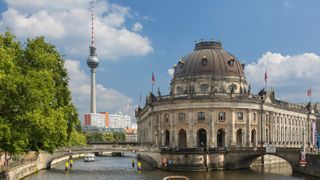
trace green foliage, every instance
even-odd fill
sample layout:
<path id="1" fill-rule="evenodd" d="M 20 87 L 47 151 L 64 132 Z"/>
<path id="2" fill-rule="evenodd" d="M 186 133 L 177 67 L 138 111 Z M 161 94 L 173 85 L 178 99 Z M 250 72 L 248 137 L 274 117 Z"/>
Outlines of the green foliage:
<path id="1" fill-rule="evenodd" d="M 90 133 L 86 134 L 87 141 L 92 142 L 125 142 L 126 139 L 125 134 L 126 133 L 120 132 L 93 132 L 95 133 Z"/>
<path id="2" fill-rule="evenodd" d="M 71 146 L 82 145 L 86 145 L 87 140 L 85 135 L 80 132 L 78 132 L 74 130 L 73 130 L 70 135 L 70 140 L 68 145 Z"/>
<path id="3" fill-rule="evenodd" d="M 74 127 L 79 125 L 79 121 L 77 111 L 71 101 L 71 94 L 68 88 L 68 78 L 63 59 L 54 46 L 45 42 L 43 37 L 28 40 L 24 49 L 11 33 L 7 32 L 3 35 L 0 35 L 0 127 L 0 149 L 13 154 L 33 150 L 37 151 L 42 150 L 46 150 L 52 152 L 55 148 L 69 144 L 69 140 L 74 136 L 78 136 L 74 131 Z M 82 142 L 83 138 L 78 141 Z M 73 138 L 73 143 L 76 142 Z"/>

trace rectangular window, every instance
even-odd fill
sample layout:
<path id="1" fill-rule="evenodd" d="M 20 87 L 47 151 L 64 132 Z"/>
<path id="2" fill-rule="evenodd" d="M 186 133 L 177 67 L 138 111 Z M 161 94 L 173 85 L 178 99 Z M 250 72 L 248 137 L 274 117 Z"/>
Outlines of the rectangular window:
<path id="1" fill-rule="evenodd" d="M 237 120 L 243 121 L 242 120 L 244 119 L 243 112 L 238 112 L 237 115 Z"/>
<path id="2" fill-rule="evenodd" d="M 224 112 L 219 112 L 218 119 L 220 121 L 225 121 L 226 117 L 226 113 Z"/>
<path id="3" fill-rule="evenodd" d="M 168 122 L 169 120 L 169 114 L 165 114 L 165 122 Z"/>
<path id="4" fill-rule="evenodd" d="M 179 113 L 179 121 L 182 122 L 185 120 L 185 113 Z"/>
<path id="5" fill-rule="evenodd" d="M 198 120 L 201 121 L 205 121 L 205 113 L 203 112 L 198 112 Z"/>

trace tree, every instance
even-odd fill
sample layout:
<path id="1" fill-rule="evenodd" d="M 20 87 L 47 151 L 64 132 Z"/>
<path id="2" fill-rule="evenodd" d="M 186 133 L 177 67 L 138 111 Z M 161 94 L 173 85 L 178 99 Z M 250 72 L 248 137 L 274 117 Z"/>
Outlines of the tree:
<path id="1" fill-rule="evenodd" d="M 32 150 L 38 151 L 45 150 L 51 152 L 56 148 L 62 146 L 67 145 L 72 137 L 76 137 L 76 132 L 74 127 L 78 125 L 79 121 L 77 111 L 71 100 L 71 94 L 68 85 L 68 75 L 64 65 L 64 60 L 54 46 L 45 42 L 44 37 L 40 37 L 33 39 L 28 39 L 25 48 L 21 47 L 20 42 L 16 41 L 14 36 L 11 33 L 7 32 L 0 36 L 0 132 L 0 149 L 10 153 L 17 153 Z"/>

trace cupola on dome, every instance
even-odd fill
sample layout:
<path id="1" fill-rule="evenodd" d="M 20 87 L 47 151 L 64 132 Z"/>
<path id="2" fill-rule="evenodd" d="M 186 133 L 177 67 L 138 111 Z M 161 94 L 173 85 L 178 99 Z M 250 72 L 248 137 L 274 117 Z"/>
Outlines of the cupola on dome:
<path id="1" fill-rule="evenodd" d="M 193 52 L 185 56 L 180 60 L 179 60 L 178 64 L 175 68 L 174 78 L 193 76 L 210 75 L 214 77 L 217 76 L 234 76 L 244 78 L 243 65 L 238 61 L 236 57 L 223 49 L 221 42 L 211 41 L 202 41 L 196 43 L 195 47 Z"/>

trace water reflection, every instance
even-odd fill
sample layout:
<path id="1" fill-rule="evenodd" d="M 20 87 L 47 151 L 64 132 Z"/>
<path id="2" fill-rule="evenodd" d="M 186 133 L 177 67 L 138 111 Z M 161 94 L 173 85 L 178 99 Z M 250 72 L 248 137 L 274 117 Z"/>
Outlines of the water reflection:
<path id="1" fill-rule="evenodd" d="M 100 180 L 124 180 L 128 179 L 133 180 L 143 179 L 150 180 L 161 180 L 165 177 L 171 175 L 182 175 L 187 176 L 191 179 L 198 180 L 204 179 L 205 180 L 209 179 L 234 180 L 252 180 L 263 179 L 270 180 L 296 180 L 301 179 L 312 180 L 317 178 L 307 176 L 303 176 L 295 174 L 292 175 L 288 170 L 288 166 L 284 164 L 270 165 L 263 167 L 255 167 L 251 169 L 241 170 L 218 171 L 206 172 L 166 172 L 159 170 L 154 170 L 150 168 L 144 163 L 142 163 L 142 171 L 140 174 L 137 170 L 137 166 L 134 168 L 131 167 L 131 161 L 135 158 L 134 154 L 127 154 L 127 157 L 96 157 L 96 161 L 91 163 L 87 163 L 82 159 L 74 161 L 73 169 L 69 172 L 64 171 L 64 163 L 60 164 L 54 167 L 50 170 L 42 171 L 24 179 L 27 180 L 44 180 L 42 179 L 53 180 L 65 179 L 70 180 L 85 180 L 89 179 Z"/>

